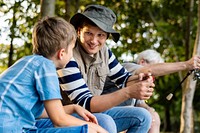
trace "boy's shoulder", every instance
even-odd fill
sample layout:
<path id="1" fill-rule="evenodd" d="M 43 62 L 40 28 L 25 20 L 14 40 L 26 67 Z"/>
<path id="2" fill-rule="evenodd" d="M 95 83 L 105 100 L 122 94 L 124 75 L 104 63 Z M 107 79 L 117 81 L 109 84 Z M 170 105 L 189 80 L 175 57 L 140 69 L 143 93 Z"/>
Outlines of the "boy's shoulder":
<path id="1" fill-rule="evenodd" d="M 14 65 L 9 68 L 11 70 L 16 70 L 16 69 L 21 70 L 30 69 L 28 70 L 33 71 L 42 67 L 48 67 L 52 66 L 53 68 L 55 67 L 53 61 L 46 58 L 42 56 L 38 55 L 28 55 L 30 56 L 26 56 L 18 60 Z"/>
<path id="2" fill-rule="evenodd" d="M 35 55 L 32 55 L 26 56 L 19 60 L 21 60 L 27 62 L 28 62 L 32 63 L 36 65 L 40 65 L 44 63 L 48 63 L 52 64 L 53 62 L 53 61 L 44 57 L 43 56 L 34 54 Z"/>
<path id="3" fill-rule="evenodd" d="M 20 79 L 20 81 L 29 77 L 33 76 L 36 73 L 34 72 L 41 73 L 56 73 L 56 69 L 54 64 L 53 61 L 46 58 L 42 56 L 38 55 L 32 55 L 28 56 L 25 56 L 17 61 L 10 67 L 5 71 L 4 72 L 0 77 L 2 79 L 7 80 L 5 81 L 12 80 L 14 75 L 15 76 L 17 77 L 14 77 Z"/>

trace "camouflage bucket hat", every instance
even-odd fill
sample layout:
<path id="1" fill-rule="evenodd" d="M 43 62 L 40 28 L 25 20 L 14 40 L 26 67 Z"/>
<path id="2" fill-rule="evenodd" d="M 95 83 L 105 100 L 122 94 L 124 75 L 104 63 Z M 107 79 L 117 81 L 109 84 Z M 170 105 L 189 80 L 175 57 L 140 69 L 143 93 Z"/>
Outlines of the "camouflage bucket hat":
<path id="1" fill-rule="evenodd" d="M 115 24 L 116 20 L 116 16 L 112 10 L 103 6 L 99 5 L 91 5 L 87 6 L 83 13 L 78 13 L 73 16 L 70 21 L 71 24 L 74 25 L 75 29 L 79 26 L 81 21 L 83 18 L 87 18 L 97 25 L 100 28 L 104 31 L 108 33 L 111 33 L 112 36 L 114 41 L 117 42 L 118 42 L 120 35 L 118 32 L 113 29 L 113 25 Z"/>

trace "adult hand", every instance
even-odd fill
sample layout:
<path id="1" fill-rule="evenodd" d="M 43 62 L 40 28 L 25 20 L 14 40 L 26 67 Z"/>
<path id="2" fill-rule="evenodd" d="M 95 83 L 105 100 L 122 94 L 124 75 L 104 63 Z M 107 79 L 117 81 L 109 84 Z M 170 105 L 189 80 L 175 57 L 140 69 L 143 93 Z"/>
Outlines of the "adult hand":
<path id="1" fill-rule="evenodd" d="M 128 78 L 127 85 L 130 83 L 138 82 L 139 79 L 140 81 L 143 80 L 150 79 L 154 82 L 155 79 L 154 76 L 153 77 L 151 73 L 140 73 L 137 75 L 138 74 L 134 75 L 133 75 Z"/>
<path id="2" fill-rule="evenodd" d="M 129 98 L 134 98 L 138 99 L 145 100 L 149 99 L 152 95 L 154 90 L 153 87 L 155 87 L 155 84 L 153 83 L 154 81 L 154 79 L 149 72 L 148 76 L 147 74 L 145 74 L 142 73 L 138 75 L 138 79 L 132 80 L 128 80 L 126 89 L 129 96 Z"/>
<path id="3" fill-rule="evenodd" d="M 190 70 L 196 69 L 200 69 L 200 56 L 196 55 L 197 56 L 194 56 L 189 60 L 185 62 L 186 64 L 187 69 Z"/>

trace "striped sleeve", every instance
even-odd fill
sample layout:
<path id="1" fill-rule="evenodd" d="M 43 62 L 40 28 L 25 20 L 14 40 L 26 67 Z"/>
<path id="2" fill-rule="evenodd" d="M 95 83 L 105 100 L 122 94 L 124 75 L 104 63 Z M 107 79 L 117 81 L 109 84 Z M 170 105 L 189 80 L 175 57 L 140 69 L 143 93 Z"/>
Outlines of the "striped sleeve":
<path id="1" fill-rule="evenodd" d="M 115 82 L 115 84 L 119 87 L 125 86 L 126 83 L 128 78 L 131 74 L 119 63 L 115 56 L 111 51 L 112 50 L 108 50 L 109 54 L 109 67 L 110 71 L 109 75 L 108 75 L 113 82 Z"/>
<path id="2" fill-rule="evenodd" d="M 85 81 L 82 77 L 80 70 L 79 70 L 77 62 L 73 59 L 71 59 L 69 63 L 68 63 L 64 69 L 57 70 L 57 71 L 59 78 L 60 86 L 63 91 L 67 94 L 71 101 L 82 106 L 88 110 L 90 110 L 90 103 L 92 96 L 91 92 L 89 90 L 88 86 L 87 86 Z"/>

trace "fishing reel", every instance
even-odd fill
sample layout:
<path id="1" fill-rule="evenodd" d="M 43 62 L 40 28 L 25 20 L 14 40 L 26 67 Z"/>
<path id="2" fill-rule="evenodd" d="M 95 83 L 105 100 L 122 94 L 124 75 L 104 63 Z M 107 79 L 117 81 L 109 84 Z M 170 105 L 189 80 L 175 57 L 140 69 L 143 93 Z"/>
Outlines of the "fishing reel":
<path id="1" fill-rule="evenodd" d="M 193 72 L 194 70 L 194 75 L 193 79 L 195 80 L 199 80 L 200 78 L 200 69 L 194 69 Z"/>

